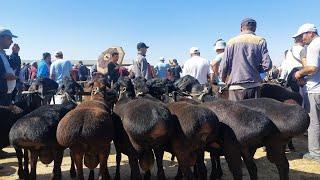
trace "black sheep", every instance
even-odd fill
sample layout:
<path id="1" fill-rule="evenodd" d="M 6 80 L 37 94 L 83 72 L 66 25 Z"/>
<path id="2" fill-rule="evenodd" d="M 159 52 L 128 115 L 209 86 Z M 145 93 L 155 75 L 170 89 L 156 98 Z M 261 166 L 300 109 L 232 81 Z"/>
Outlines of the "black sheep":
<path id="1" fill-rule="evenodd" d="M 174 102 L 167 105 L 172 114 L 176 116 L 183 131 L 188 140 L 193 151 L 197 153 L 197 162 L 195 168 L 195 172 L 196 178 L 203 179 L 207 179 L 207 173 L 206 168 L 204 162 L 204 152 L 206 145 L 212 144 L 217 141 L 219 130 L 219 123 L 218 119 L 214 113 L 210 110 L 204 107 L 199 106 L 195 105 L 185 102 Z"/>
<path id="2" fill-rule="evenodd" d="M 54 166 L 52 179 L 61 179 L 61 164 L 63 156 L 63 148 L 57 143 L 56 136 L 56 129 L 61 118 L 68 112 L 76 106 L 75 104 L 71 103 L 70 104 L 56 105 L 46 105 L 42 106 L 28 114 L 19 119 L 12 127 L 9 134 L 10 143 L 13 147 L 18 148 L 25 148 L 24 157 L 24 174 L 25 178 L 36 179 L 36 167 L 38 156 L 43 164 L 48 164 L 54 159 Z M 31 156 L 30 162 L 31 166 L 31 171 L 29 175 L 28 166 L 28 154 L 26 150 L 30 150 Z"/>

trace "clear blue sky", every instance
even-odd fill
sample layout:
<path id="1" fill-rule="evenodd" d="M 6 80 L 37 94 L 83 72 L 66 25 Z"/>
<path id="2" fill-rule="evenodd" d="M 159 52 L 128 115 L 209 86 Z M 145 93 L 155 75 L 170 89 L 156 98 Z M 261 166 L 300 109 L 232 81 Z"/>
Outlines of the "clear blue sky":
<path id="1" fill-rule="evenodd" d="M 99 1 L 61 0 L 46 1 L 42 0 L 8 0 L 2 2 L 0 26 L 10 28 L 14 34 L 20 36 L 15 41 L 21 45 L 21 54 L 22 59 L 40 59 L 43 52 L 47 51 L 53 53 L 58 50 L 63 50 L 66 59 L 96 59 L 103 50 L 113 45 L 122 46 L 126 52 L 125 59 L 133 59 L 136 54 L 136 43 L 142 41 L 149 45 L 148 60 L 152 64 L 157 63 L 160 56 L 167 58 L 176 58 L 183 63 L 189 56 L 188 51 L 191 46 L 199 46 L 202 56 L 211 60 L 215 55 L 213 44 L 217 38 L 229 39 L 239 33 L 241 20 L 246 17 L 251 17 L 257 20 L 257 34 L 266 38 L 270 54 L 275 64 L 279 64 L 282 52 L 290 47 L 292 43 L 291 35 L 295 33 L 300 25 L 306 22 L 310 22 L 319 26 L 320 15 L 319 11 L 320 1 L 314 0 L 290 0 L 282 1 L 276 0 L 262 1 L 245 0 L 233 1 L 229 0 L 219 1 L 210 0 L 204 1 L 172 0 L 150 1 L 145 0 L 133 1 L 113 1 L 103 0 Z"/>

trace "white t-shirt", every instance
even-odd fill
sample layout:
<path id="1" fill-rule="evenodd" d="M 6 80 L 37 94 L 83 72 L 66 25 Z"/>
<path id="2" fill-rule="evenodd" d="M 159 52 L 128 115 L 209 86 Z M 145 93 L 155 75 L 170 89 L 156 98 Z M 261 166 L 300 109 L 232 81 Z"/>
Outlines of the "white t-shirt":
<path id="1" fill-rule="evenodd" d="M 198 80 L 200 84 L 204 84 L 208 82 L 208 81 L 207 77 L 210 72 L 210 62 L 205 59 L 199 56 L 193 56 L 193 57 L 186 61 L 183 67 L 182 74 L 182 76 L 188 75 L 192 76 Z"/>
<path id="2" fill-rule="evenodd" d="M 306 65 L 309 66 L 314 66 L 318 67 L 318 71 L 314 74 L 307 77 L 307 83 L 306 85 L 308 94 L 309 93 L 320 93 L 320 37 L 318 37 L 313 40 L 312 41 L 307 48 Z"/>
<path id="3" fill-rule="evenodd" d="M 280 77 L 283 79 L 287 79 L 287 75 L 295 68 L 298 67 L 302 67 L 300 56 L 301 51 L 303 50 L 303 46 L 299 45 L 295 44 L 297 45 L 293 45 L 291 49 L 289 49 L 281 65 L 282 72 Z"/>

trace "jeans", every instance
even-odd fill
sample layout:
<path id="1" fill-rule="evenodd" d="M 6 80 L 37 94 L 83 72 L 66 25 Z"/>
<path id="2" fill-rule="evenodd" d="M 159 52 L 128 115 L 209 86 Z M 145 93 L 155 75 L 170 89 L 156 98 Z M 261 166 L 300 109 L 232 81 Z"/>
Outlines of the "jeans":
<path id="1" fill-rule="evenodd" d="M 10 93 L 11 94 L 4 93 L 0 93 L 0 105 L 4 106 L 8 106 L 8 105 L 12 104 L 12 94 Z"/>
<path id="2" fill-rule="evenodd" d="M 306 104 L 306 109 L 309 113 L 310 119 L 310 124 L 308 130 L 308 149 L 311 155 L 320 157 L 320 93 L 311 93 L 313 94 L 308 94 L 308 102 L 310 102 Z"/>
<path id="3" fill-rule="evenodd" d="M 255 98 L 253 99 L 260 98 L 260 87 L 255 87 L 253 88 L 238 90 L 229 90 L 229 100 L 233 101 L 237 101 L 241 100 Z"/>

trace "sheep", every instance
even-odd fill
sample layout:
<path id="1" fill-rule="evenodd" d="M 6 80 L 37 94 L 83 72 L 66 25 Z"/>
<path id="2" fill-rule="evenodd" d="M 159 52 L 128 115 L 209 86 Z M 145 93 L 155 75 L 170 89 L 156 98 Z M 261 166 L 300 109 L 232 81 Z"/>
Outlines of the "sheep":
<path id="1" fill-rule="evenodd" d="M 24 148 L 24 178 L 36 179 L 36 166 L 38 158 L 45 164 L 48 164 L 54 160 L 54 165 L 52 179 L 61 179 L 61 164 L 63 156 L 63 148 L 58 144 L 55 136 L 58 123 L 63 116 L 69 111 L 75 107 L 76 105 L 72 103 L 60 105 L 45 105 L 40 107 L 19 119 L 17 121 L 12 127 L 10 131 L 9 136 L 10 144 L 15 148 Z M 28 164 L 29 162 L 27 149 L 31 152 L 30 157 L 31 171 L 29 175 Z"/>
<path id="2" fill-rule="evenodd" d="M 252 99 L 244 100 L 237 102 L 248 107 L 253 110 L 261 112 L 268 116 L 273 122 L 277 127 L 281 133 L 281 137 L 280 139 L 286 142 L 293 137 L 301 134 L 305 132 L 308 127 L 310 122 L 308 113 L 304 110 L 301 106 L 293 104 L 287 104 L 268 98 L 261 98 L 257 99 Z"/>
<path id="3" fill-rule="evenodd" d="M 91 170 L 90 172 L 89 179 L 93 179 L 94 175 L 92 170 L 100 163 L 99 179 L 109 179 L 110 177 L 107 166 L 107 161 L 109 154 L 110 148 L 114 135 L 114 126 L 112 116 L 112 108 L 116 100 L 117 96 L 116 92 L 108 87 L 110 85 L 105 81 L 107 79 L 99 78 L 94 81 L 94 86 L 96 89 L 92 96 L 92 100 L 83 102 L 74 109 L 65 115 L 59 123 L 56 135 L 58 143 L 65 148 L 69 147 L 71 151 L 71 157 L 75 162 L 77 169 L 77 179 L 84 179 L 83 172 L 83 157 L 84 159 L 84 164 Z"/>
<path id="4" fill-rule="evenodd" d="M 190 150 L 179 124 L 177 120 L 173 118 L 170 112 L 165 105 L 155 98 L 143 95 L 143 93 L 147 93 L 148 89 L 144 87 L 144 80 L 140 81 L 136 78 L 135 82 L 135 86 L 133 86 L 130 79 L 126 78 L 121 78 L 117 84 L 119 85 L 118 90 L 120 91 L 119 100 L 115 107 L 114 112 L 121 117 L 122 124 L 128 137 L 138 156 L 140 167 L 146 172 L 144 178 L 149 180 L 150 176 L 150 169 L 153 164 L 154 160 L 153 150 L 156 156 L 158 171 L 157 175 L 159 179 L 165 179 L 162 162 L 163 154 L 165 150 L 177 155 L 178 161 L 184 176 L 191 179 L 192 175 L 190 167 L 195 163 L 195 155 Z M 135 89 L 137 90 L 139 98 L 135 98 Z M 115 143 L 118 155 L 117 142 Z M 141 114 L 141 109 L 143 109 L 144 114 Z M 127 156 L 136 156 L 130 154 Z"/>
<path id="5" fill-rule="evenodd" d="M 219 128 L 219 123 L 218 119 L 214 113 L 210 110 L 206 108 L 184 102 L 172 102 L 174 103 L 169 103 L 167 107 L 168 107 L 171 113 L 176 116 L 180 124 L 185 135 L 189 141 L 193 151 L 197 152 L 197 163 L 195 167 L 195 172 L 196 178 L 203 179 L 207 179 L 207 173 L 206 168 L 204 164 L 204 154 L 205 146 L 214 142 L 217 141 L 218 134 Z M 179 173 L 177 176 L 179 177 Z"/>
<path id="6" fill-rule="evenodd" d="M 281 133 L 274 123 L 265 115 L 258 111 L 253 110 L 236 102 L 229 101 L 225 100 L 215 100 L 217 101 L 204 103 L 203 105 L 207 107 L 216 113 L 220 121 L 226 124 L 233 130 L 235 134 L 237 139 L 241 145 L 241 153 L 246 165 L 250 175 L 250 179 L 257 179 L 257 169 L 255 164 L 253 161 L 253 156 L 255 152 L 258 147 L 265 146 L 270 161 L 276 164 L 279 172 L 280 179 L 288 179 L 289 165 L 283 147 L 284 144 L 274 140 L 276 140 L 282 137 Z"/>

